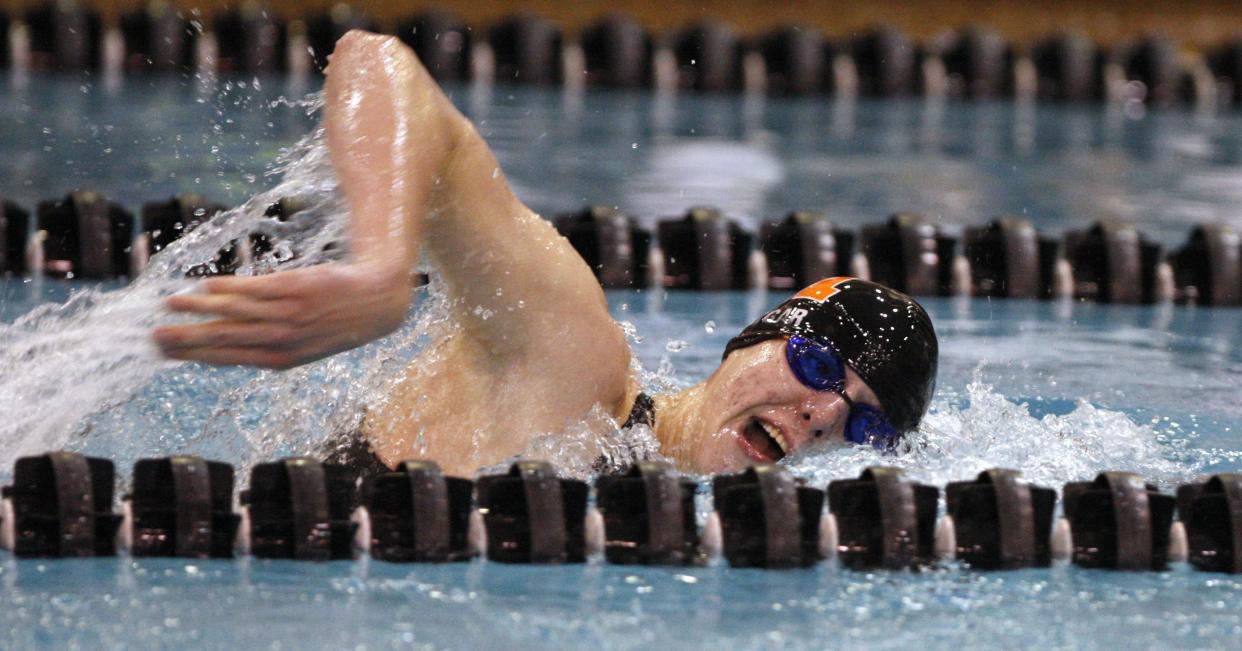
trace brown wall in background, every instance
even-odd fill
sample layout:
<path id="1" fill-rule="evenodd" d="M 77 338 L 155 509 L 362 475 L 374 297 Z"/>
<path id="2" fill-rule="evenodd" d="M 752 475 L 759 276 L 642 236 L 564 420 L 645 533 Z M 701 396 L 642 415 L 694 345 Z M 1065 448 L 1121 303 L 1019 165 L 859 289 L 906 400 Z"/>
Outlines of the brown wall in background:
<path id="1" fill-rule="evenodd" d="M 425 8 L 434 7 L 451 10 L 475 25 L 485 25 L 516 10 L 533 10 L 558 21 L 571 31 L 613 10 L 632 14 L 652 30 L 664 31 L 701 17 L 722 17 L 743 33 L 752 34 L 782 23 L 797 22 L 813 25 L 831 36 L 842 35 L 878 22 L 888 22 L 917 38 L 926 38 L 946 29 L 976 23 L 994 28 L 1020 44 L 1058 30 L 1072 29 L 1107 45 L 1152 32 L 1167 34 L 1189 49 L 1198 49 L 1242 33 L 1242 0 L 1024 0 L 914 0 L 907 2 L 820 0 L 475 0 L 359 0 L 354 3 L 386 23 Z M 331 7 L 335 2 L 320 0 L 269 0 L 267 5 L 280 15 L 291 18 Z M 109 19 L 125 9 L 146 4 L 132 0 L 91 0 L 83 3 L 98 7 Z M 177 0 L 173 3 L 184 8 L 197 7 L 207 15 L 240 2 Z M 0 5 L 11 11 L 40 3 L 44 0 L 0 0 Z"/>

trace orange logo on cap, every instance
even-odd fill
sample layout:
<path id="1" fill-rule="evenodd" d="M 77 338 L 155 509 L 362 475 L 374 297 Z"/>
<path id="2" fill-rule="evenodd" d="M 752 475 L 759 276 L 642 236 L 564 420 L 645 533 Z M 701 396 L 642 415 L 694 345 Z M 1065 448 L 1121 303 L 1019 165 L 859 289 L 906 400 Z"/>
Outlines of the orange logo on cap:
<path id="1" fill-rule="evenodd" d="M 846 281 L 855 280 L 853 277 L 834 277 L 821 280 L 805 288 L 796 294 L 794 298 L 804 298 L 814 300 L 818 302 L 823 302 L 832 296 L 840 292 L 838 285 Z"/>

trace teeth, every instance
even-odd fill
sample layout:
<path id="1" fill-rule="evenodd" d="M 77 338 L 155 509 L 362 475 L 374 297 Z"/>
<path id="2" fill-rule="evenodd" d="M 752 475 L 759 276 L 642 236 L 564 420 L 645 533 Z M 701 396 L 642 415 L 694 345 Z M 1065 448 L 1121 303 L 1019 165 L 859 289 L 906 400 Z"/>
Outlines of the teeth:
<path id="1" fill-rule="evenodd" d="M 760 424 L 768 435 L 777 442 L 783 453 L 789 454 L 789 446 L 783 437 L 779 429 L 760 420 Z"/>

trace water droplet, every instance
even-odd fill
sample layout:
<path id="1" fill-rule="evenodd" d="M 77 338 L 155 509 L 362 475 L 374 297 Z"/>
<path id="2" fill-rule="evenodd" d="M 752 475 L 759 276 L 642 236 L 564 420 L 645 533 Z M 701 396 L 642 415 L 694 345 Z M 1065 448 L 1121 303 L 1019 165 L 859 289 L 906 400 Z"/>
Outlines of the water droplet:
<path id="1" fill-rule="evenodd" d="M 708 334 L 714 333 L 716 328 L 716 324 L 714 321 L 710 320 L 704 324 L 704 329 Z"/>
<path id="2" fill-rule="evenodd" d="M 637 142 L 633 142 L 635 143 L 632 143 L 631 148 L 635 150 L 639 148 L 639 146 Z"/>
<path id="3" fill-rule="evenodd" d="M 688 343 L 683 340 L 671 340 L 666 343 L 666 351 L 676 353 L 681 351 L 688 347 Z"/>

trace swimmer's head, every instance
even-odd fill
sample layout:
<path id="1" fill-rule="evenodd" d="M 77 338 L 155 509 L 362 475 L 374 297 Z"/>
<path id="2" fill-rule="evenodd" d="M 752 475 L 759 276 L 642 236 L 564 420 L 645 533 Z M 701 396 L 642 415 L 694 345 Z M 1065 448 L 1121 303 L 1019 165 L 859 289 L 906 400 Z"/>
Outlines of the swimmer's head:
<path id="1" fill-rule="evenodd" d="M 763 461 L 774 461 L 805 450 L 861 443 L 885 448 L 919 425 L 933 393 L 938 363 L 938 343 L 930 318 L 919 304 L 904 294 L 869 281 L 839 276 L 823 280 L 807 287 L 748 326 L 727 344 L 721 367 L 701 386 L 699 416 L 673 451 L 701 471 L 721 471 Z"/>

